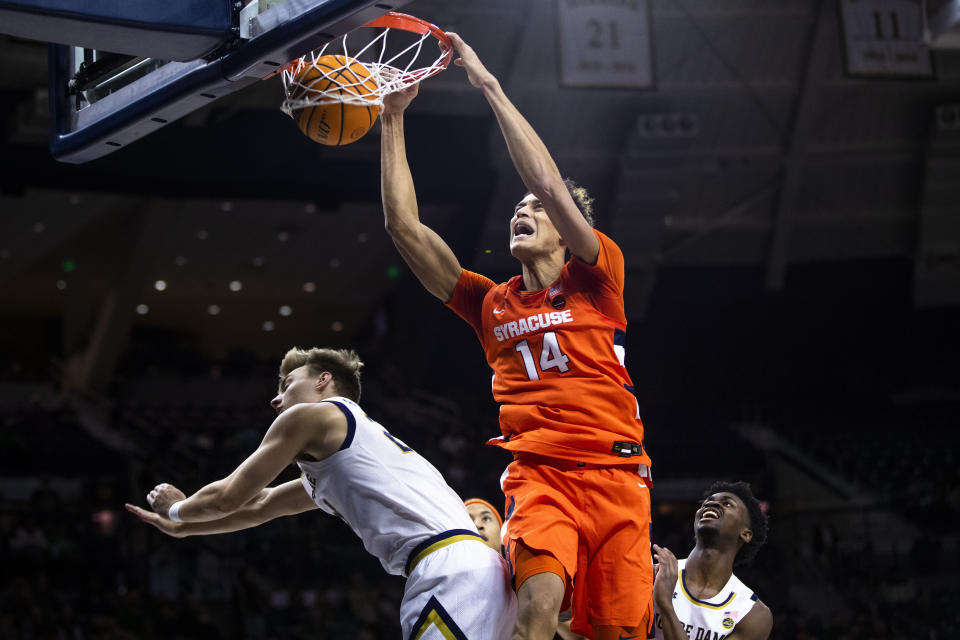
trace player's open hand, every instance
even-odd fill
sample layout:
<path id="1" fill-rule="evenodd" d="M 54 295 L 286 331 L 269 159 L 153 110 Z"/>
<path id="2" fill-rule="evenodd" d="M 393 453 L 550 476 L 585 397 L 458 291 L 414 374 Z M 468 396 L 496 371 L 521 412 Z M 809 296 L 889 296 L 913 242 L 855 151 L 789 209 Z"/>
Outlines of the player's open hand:
<path id="1" fill-rule="evenodd" d="M 496 81 L 495 77 L 486 69 L 473 49 L 457 34 L 453 32 L 447 32 L 447 36 L 451 39 L 455 50 L 460 57 L 454 60 L 454 64 L 464 68 L 467 72 L 469 81 L 474 87 L 481 88 Z"/>
<path id="2" fill-rule="evenodd" d="M 383 106 L 381 111 L 381 115 L 388 115 L 403 112 L 418 94 L 419 88 L 418 82 L 388 94 L 383 97 Z"/>
<path id="3" fill-rule="evenodd" d="M 167 519 L 169 509 L 174 503 L 186 499 L 185 494 L 174 486 L 167 483 L 161 483 L 151 490 L 146 499 L 148 504 L 154 512 Z"/>
<path id="4" fill-rule="evenodd" d="M 655 564 L 654 595 L 654 600 L 661 608 L 672 604 L 673 593 L 675 589 L 678 575 L 678 563 L 674 554 L 668 549 L 655 544 L 653 546 Z"/>
<path id="5" fill-rule="evenodd" d="M 143 509 L 137 506 L 127 503 L 124 507 L 136 516 L 142 521 L 155 527 L 164 533 L 173 537 L 178 538 L 185 537 L 186 534 L 182 532 L 183 524 L 175 522 L 161 516 L 157 513 Z"/>

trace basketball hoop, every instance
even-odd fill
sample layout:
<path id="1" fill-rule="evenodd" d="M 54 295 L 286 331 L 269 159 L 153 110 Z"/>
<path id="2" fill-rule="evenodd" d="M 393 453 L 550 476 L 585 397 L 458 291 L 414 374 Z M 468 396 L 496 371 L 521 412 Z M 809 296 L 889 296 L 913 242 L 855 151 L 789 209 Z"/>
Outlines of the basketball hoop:
<path id="1" fill-rule="evenodd" d="M 281 69 L 286 98 L 280 108 L 292 118 L 295 111 L 312 106 L 340 103 L 382 107 L 384 96 L 407 87 L 444 70 L 453 57 L 454 49 L 451 41 L 439 27 L 415 17 L 393 12 L 388 13 L 366 24 L 362 28 L 326 44 L 320 49 L 293 61 Z M 424 43 L 432 39 L 436 40 L 440 50 L 438 57 L 427 66 L 417 66 L 424 48 Z M 359 63 L 370 73 L 365 77 L 355 72 Z M 359 44 L 348 45 L 348 36 L 355 41 L 360 40 Z M 388 41 L 388 36 L 392 31 L 395 35 Z"/>

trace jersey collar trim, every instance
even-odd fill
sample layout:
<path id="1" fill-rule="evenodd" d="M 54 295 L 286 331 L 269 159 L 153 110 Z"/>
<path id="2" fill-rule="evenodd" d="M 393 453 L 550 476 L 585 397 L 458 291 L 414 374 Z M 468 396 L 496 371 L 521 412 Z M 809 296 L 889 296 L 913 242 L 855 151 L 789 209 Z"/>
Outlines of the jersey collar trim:
<path id="1" fill-rule="evenodd" d="M 722 602 L 714 603 L 698 599 L 691 595 L 687 589 L 685 582 L 686 569 L 682 569 L 680 576 L 680 584 L 681 590 L 686 598 L 696 605 L 712 609 L 721 609 L 727 606 L 735 598 L 735 592 L 731 591 L 727 597 Z"/>

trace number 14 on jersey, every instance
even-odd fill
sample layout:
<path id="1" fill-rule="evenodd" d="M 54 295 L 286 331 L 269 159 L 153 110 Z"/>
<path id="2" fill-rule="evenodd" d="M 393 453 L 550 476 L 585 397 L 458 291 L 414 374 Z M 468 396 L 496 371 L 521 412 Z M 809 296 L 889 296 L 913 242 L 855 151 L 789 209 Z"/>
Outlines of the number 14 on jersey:
<path id="1" fill-rule="evenodd" d="M 560 373 L 566 373 L 570 368 L 568 364 L 570 358 L 562 352 L 555 332 L 551 331 L 543 334 L 541 349 L 539 356 L 539 367 L 527 339 L 519 341 L 514 349 L 521 354 L 529 381 L 540 380 L 540 373 L 555 368 Z"/>

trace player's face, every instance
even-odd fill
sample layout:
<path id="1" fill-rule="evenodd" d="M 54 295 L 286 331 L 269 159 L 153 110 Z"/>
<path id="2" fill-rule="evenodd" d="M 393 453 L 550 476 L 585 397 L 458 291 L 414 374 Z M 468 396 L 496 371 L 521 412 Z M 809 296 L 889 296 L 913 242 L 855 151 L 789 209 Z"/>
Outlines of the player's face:
<path id="1" fill-rule="evenodd" d="M 739 497 L 734 494 L 726 492 L 720 492 L 707 497 L 701 504 L 694 517 L 694 526 L 695 532 L 700 532 L 705 529 L 712 530 L 738 538 L 744 530 L 749 530 L 749 513 L 745 505 Z"/>
<path id="2" fill-rule="evenodd" d="M 478 503 L 474 503 L 467 506 L 467 510 L 479 532 L 487 545 L 499 553 L 502 548 L 502 542 L 500 536 L 500 531 L 497 519 L 490 509 Z"/>
<path id="3" fill-rule="evenodd" d="M 511 254 L 522 261 L 540 254 L 550 254 L 557 251 L 563 251 L 564 247 L 559 234 L 547 215 L 540 200 L 532 194 L 527 194 L 515 207 L 514 214 L 510 220 L 510 246 Z"/>
<path id="4" fill-rule="evenodd" d="M 290 407 L 305 402 L 315 402 L 320 398 L 316 386 L 317 376 L 312 374 L 307 364 L 292 371 L 283 378 L 280 383 L 277 396 L 270 403 L 278 414 Z"/>

